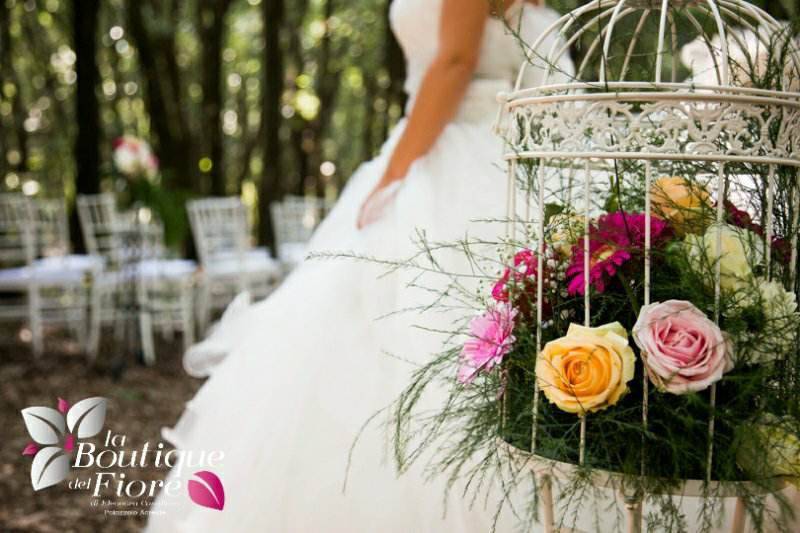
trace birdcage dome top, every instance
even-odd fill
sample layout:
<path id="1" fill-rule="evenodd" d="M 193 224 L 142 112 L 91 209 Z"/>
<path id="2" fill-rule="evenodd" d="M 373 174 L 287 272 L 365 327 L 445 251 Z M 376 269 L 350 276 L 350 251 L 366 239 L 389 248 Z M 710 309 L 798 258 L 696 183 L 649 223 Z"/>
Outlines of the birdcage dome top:
<path id="1" fill-rule="evenodd" d="M 500 95 L 505 108 L 508 157 L 596 157 L 744 161 L 800 166 L 800 144 L 792 132 L 800 131 L 800 45 L 789 34 L 789 28 L 746 0 L 595 0 L 569 12 L 552 25 L 533 43 L 526 43 L 528 61 L 523 65 L 513 93 Z M 537 87 L 523 87 L 526 68 L 544 69 L 543 83 Z M 557 68 L 572 52 L 577 52 L 574 76 L 567 76 Z M 774 126 L 782 131 L 768 139 L 767 129 Z"/>
<path id="2" fill-rule="evenodd" d="M 689 68 L 710 69 L 719 86 L 735 86 L 753 81 L 737 78 L 735 70 L 757 65 L 748 65 L 755 55 L 767 53 L 781 36 L 788 33 L 788 27 L 746 0 L 600 0 L 590 2 L 561 17 L 530 48 L 531 62 L 548 70 L 544 86 L 556 73 L 552 65 L 558 65 L 562 57 L 569 54 L 572 46 L 584 45 L 588 48 L 581 59 L 576 79 L 608 83 L 629 81 L 658 83 L 678 80 L 681 73 L 681 48 L 691 40 L 704 41 L 709 65 L 683 65 Z M 786 78 L 797 77 L 797 71 L 790 67 L 797 61 L 797 48 L 783 58 Z M 653 61 L 635 72 L 632 66 L 636 58 L 650 57 Z M 552 33 L 561 38 L 546 50 L 539 47 Z"/>

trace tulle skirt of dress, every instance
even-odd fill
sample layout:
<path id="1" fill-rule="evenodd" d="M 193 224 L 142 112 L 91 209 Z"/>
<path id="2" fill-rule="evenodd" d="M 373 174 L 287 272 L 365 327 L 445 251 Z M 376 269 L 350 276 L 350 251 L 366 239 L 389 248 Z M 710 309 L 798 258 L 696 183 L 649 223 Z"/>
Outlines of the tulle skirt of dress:
<path id="1" fill-rule="evenodd" d="M 227 354 L 210 372 L 210 377 L 187 408 L 176 426 L 164 434 L 181 450 L 223 450 L 225 457 L 221 467 L 214 470 L 225 486 L 226 500 L 223 512 L 197 506 L 184 496 L 161 496 L 154 509 L 165 513 L 151 516 L 148 531 L 405 532 L 490 531 L 494 506 L 472 509 L 459 493 L 444 501 L 444 483 L 424 482 L 419 471 L 396 476 L 383 416 L 377 416 L 353 448 L 347 487 L 343 489 L 351 446 L 365 423 L 395 398 L 408 383 L 414 367 L 442 347 L 442 337 L 411 327 L 415 323 L 435 327 L 453 319 L 437 312 L 425 317 L 413 313 L 378 319 L 384 315 L 424 304 L 431 295 L 407 285 L 419 272 L 400 272 L 386 276 L 386 265 L 343 258 L 305 261 L 270 297 L 243 310 L 232 310 L 207 343 L 212 349 L 190 351 L 185 364 L 197 374 Z M 377 158 L 361 166 L 349 182 L 338 203 L 315 234 L 310 246 L 314 251 L 355 253 L 381 259 L 404 259 L 419 251 L 415 241 L 423 230 L 429 241 L 452 241 L 469 236 L 497 240 L 504 225 L 484 221 L 505 216 L 506 178 L 500 164 L 502 142 L 491 132 L 496 110 L 494 95 L 508 86 L 492 82 L 474 82 L 458 117 L 447 126 L 429 153 L 414 163 L 390 207 L 379 221 L 358 232 L 356 217 L 363 200 L 382 175 L 392 148 L 405 126 L 399 124 Z M 443 268 L 465 272 L 468 266 L 462 253 L 442 254 Z M 420 284 L 432 287 L 446 283 L 444 277 L 431 273 Z"/>

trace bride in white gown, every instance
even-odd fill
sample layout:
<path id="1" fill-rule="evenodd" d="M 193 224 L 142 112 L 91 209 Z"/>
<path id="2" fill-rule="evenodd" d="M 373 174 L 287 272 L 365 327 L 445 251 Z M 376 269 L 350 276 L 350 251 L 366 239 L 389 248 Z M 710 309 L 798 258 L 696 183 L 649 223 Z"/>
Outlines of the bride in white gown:
<path id="1" fill-rule="evenodd" d="M 147 529 L 154 531 L 394 532 L 490 531 L 495 502 L 470 508 L 469 500 L 455 490 L 445 503 L 442 483 L 425 483 L 419 471 L 397 476 L 388 450 L 385 429 L 373 423 L 355 446 L 346 492 L 342 490 L 350 447 L 364 422 L 393 401 L 408 381 L 415 360 L 421 361 L 440 348 L 441 338 L 410 327 L 412 322 L 430 324 L 428 317 L 399 317 L 375 321 L 380 316 L 425 304 L 426 295 L 407 287 L 408 275 L 382 276 L 383 268 L 371 263 L 339 259 L 305 261 L 269 298 L 243 310 L 232 309 L 208 340 L 188 352 L 185 362 L 190 373 L 211 375 L 174 428 L 163 433 L 178 449 L 224 451 L 223 464 L 214 470 L 225 486 L 225 507 L 222 512 L 197 506 L 182 494 L 171 498 L 162 492 Z M 472 221 L 504 217 L 507 179 L 498 164 L 502 145 L 491 129 L 497 113 L 496 93 L 509 89 L 525 56 L 516 39 L 508 33 L 503 21 L 489 16 L 488 0 L 394 0 L 390 23 L 404 50 L 408 67 L 409 119 L 400 122 L 376 159 L 364 164 L 350 180 L 338 203 L 309 244 L 314 251 L 345 251 L 384 259 L 408 257 L 416 251 L 412 236 L 421 229 L 431 241 L 452 241 L 468 235 L 496 241 L 503 225 Z M 526 42 L 532 43 L 557 16 L 549 9 L 507 0 L 504 7 Z M 541 73 L 529 67 L 525 84 L 535 85 Z M 433 79 L 441 67 L 453 69 L 449 79 Z M 466 267 L 466 259 L 452 256 L 450 268 Z M 429 125 L 441 119 L 440 131 Z M 571 64 L 556 66 L 569 73 Z"/>

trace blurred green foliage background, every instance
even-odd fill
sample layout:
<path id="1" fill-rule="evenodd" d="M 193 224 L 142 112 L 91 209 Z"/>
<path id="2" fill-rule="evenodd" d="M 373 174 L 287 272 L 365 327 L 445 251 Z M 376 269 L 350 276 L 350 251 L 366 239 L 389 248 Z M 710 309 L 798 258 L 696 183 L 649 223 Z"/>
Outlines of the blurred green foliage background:
<path id="1" fill-rule="evenodd" d="M 156 207 L 168 226 L 170 244 L 182 246 L 187 236 L 183 201 L 194 196 L 240 194 L 258 221 L 259 241 L 269 244 L 272 231 L 265 206 L 289 193 L 334 197 L 359 163 L 373 156 L 404 109 L 402 55 L 388 28 L 388 0 L 0 0 L 0 189 L 50 197 L 64 197 L 71 206 L 77 192 L 116 191 L 125 202 L 135 198 Z M 113 172 L 112 141 L 126 133 L 150 141 L 161 163 L 158 179 L 145 185 L 128 183 Z M 800 11 L 798 0 L 755 0 L 779 18 L 798 18 Z M 565 13 L 586 0 L 549 0 L 551 6 Z"/>

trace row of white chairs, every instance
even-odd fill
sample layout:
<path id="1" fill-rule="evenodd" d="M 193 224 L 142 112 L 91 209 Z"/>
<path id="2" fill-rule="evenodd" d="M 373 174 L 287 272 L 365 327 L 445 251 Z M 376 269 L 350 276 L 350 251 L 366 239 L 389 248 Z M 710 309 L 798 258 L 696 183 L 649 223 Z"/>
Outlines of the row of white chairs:
<path id="1" fill-rule="evenodd" d="M 170 336 L 179 330 L 186 348 L 194 342 L 196 328 L 204 331 L 213 312 L 222 309 L 240 292 L 247 291 L 255 298 L 265 297 L 279 282 L 284 274 L 299 263 L 305 255 L 305 244 L 328 206 L 316 199 L 291 197 L 270 206 L 276 229 L 278 260 L 273 259 L 266 249 L 252 247 L 246 209 L 238 198 L 208 198 L 189 202 L 187 206 L 201 268 L 191 261 L 165 258 L 162 226 L 156 222 L 143 222 L 136 212 L 124 213 L 117 210 L 113 194 L 78 196 L 77 209 L 88 256 L 70 255 L 68 224 L 63 202 L 56 200 L 32 200 L 20 195 L 0 194 L 0 264 L 17 266 L 0 270 L 0 319 L 27 320 L 34 354 L 42 353 L 44 326 L 58 323 L 68 326 L 93 361 L 96 357 L 103 325 L 113 324 L 117 339 L 125 338 L 126 328 L 137 319 L 145 362 L 155 362 L 154 333 Z"/>
<path id="2" fill-rule="evenodd" d="M 103 326 L 112 324 L 118 341 L 129 337 L 133 324 L 138 321 L 137 329 L 145 362 L 151 364 L 156 360 L 154 334 L 159 333 L 171 336 L 177 331 L 182 333 L 184 348 L 194 343 L 195 331 L 194 296 L 197 266 L 194 261 L 166 258 L 163 236 L 163 227 L 158 221 L 143 219 L 137 209 L 127 213 L 118 211 L 114 196 L 110 194 L 78 196 L 76 204 L 84 242 L 90 257 L 102 257 L 105 269 L 92 276 L 90 290 L 90 316 L 88 340 L 88 353 L 91 360 L 96 358 Z"/>
<path id="3" fill-rule="evenodd" d="M 265 248 L 252 248 L 249 243 L 251 233 L 245 207 L 237 197 L 209 198 L 191 201 L 187 206 L 194 239 L 203 270 L 203 278 L 198 305 L 201 330 L 205 330 L 211 314 L 225 308 L 237 294 L 246 291 L 255 299 L 263 298 L 274 288 L 276 277 L 289 272 L 303 261 L 306 255 L 306 245 L 318 224 L 331 208 L 333 203 L 313 197 L 287 196 L 282 201 L 271 203 L 270 208 L 275 230 L 276 263 Z"/>
<path id="4" fill-rule="evenodd" d="M 0 271 L 0 320 L 26 320 L 34 354 L 40 355 L 43 348 L 43 329 L 50 324 L 66 325 L 76 336 L 85 350 L 90 351 L 87 327 L 90 296 L 86 278 L 102 271 L 104 267 L 102 259 L 92 256 L 79 256 L 70 254 L 66 211 L 56 202 L 33 202 L 21 195 L 2 194 L 0 198 L 0 263 L 7 266 Z"/>

